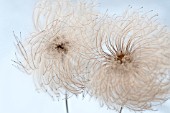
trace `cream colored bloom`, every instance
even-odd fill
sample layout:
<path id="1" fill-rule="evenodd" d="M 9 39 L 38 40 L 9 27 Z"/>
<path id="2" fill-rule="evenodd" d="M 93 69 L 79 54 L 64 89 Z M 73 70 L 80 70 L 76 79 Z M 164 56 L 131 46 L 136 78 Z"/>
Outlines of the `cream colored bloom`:
<path id="1" fill-rule="evenodd" d="M 136 11 L 126 11 L 122 16 L 118 16 L 114 18 L 108 18 L 106 23 L 97 35 L 97 41 L 96 52 L 94 58 L 94 67 L 95 69 L 87 89 L 89 90 L 90 94 L 100 100 L 102 105 L 104 104 L 109 108 L 114 109 L 118 111 L 123 107 L 136 111 L 150 110 L 154 109 L 155 105 L 161 104 L 168 99 L 170 91 L 170 46 L 169 44 L 170 40 L 170 36 L 168 31 L 166 27 L 162 26 L 158 23 L 156 19 L 156 15 L 152 16 L 147 16 L 152 12 L 148 13 L 143 13 Z"/>
<path id="2" fill-rule="evenodd" d="M 84 89 L 84 84 L 87 82 L 88 78 L 86 80 L 85 76 L 88 70 L 87 68 L 88 64 L 85 59 L 81 57 L 83 52 L 87 51 L 86 44 L 92 39 L 88 38 L 84 39 L 86 33 L 85 29 L 90 26 L 94 26 L 95 23 L 92 20 L 96 19 L 97 15 L 92 14 L 91 9 L 92 11 L 93 6 L 90 6 L 85 3 L 81 3 L 75 4 L 67 0 L 58 0 L 50 1 L 46 0 L 44 1 L 40 1 L 37 5 L 34 12 L 34 18 L 35 32 L 32 33 L 31 36 L 23 41 L 20 41 L 16 36 L 17 42 L 17 47 L 18 51 L 16 63 L 19 68 L 29 74 L 34 75 L 34 79 L 37 89 L 41 89 L 48 92 L 50 95 L 59 96 L 66 93 L 76 94 L 80 94 Z"/>

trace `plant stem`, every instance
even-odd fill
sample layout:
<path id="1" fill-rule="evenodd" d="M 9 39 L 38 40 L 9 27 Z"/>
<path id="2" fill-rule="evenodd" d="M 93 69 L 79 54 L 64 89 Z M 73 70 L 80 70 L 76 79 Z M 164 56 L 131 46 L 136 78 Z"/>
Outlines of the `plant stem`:
<path id="1" fill-rule="evenodd" d="M 69 113 L 68 106 L 68 101 L 67 92 L 65 95 L 65 99 L 66 109 L 66 113 Z"/>
<path id="2" fill-rule="evenodd" d="M 119 113 L 123 113 L 122 112 L 123 107 L 122 106 L 119 112 Z"/>

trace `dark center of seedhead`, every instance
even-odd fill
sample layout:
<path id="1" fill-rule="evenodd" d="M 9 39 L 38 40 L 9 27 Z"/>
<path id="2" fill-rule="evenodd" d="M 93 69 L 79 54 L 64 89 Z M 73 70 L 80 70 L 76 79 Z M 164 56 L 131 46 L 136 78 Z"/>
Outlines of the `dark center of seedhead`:
<path id="1" fill-rule="evenodd" d="M 55 50 L 59 51 L 57 52 L 60 53 L 65 53 L 65 55 L 68 51 L 68 44 L 70 43 L 66 42 L 63 42 L 59 44 L 55 44 Z"/>
<path id="2" fill-rule="evenodd" d="M 125 55 L 122 53 L 119 55 L 117 55 L 117 60 L 121 62 L 120 63 L 121 65 L 123 63 L 123 59 Z"/>
<path id="3" fill-rule="evenodd" d="M 121 51 L 120 52 L 116 54 L 115 61 L 117 61 L 119 64 L 128 63 L 126 62 L 130 63 L 131 62 L 131 58 L 130 55 L 126 54 Z"/>

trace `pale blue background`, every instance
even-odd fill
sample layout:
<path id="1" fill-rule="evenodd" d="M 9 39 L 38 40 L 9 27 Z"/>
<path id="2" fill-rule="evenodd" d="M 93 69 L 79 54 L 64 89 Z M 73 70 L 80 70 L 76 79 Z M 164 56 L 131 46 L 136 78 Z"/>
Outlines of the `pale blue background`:
<path id="1" fill-rule="evenodd" d="M 33 29 L 32 18 L 32 13 L 36 0 L 0 0 L 0 113 L 65 113 L 65 105 L 64 101 L 53 101 L 47 94 L 43 93 L 36 93 L 34 85 L 31 76 L 23 74 L 18 70 L 12 66 L 12 62 L 11 61 L 14 57 L 15 48 L 13 43 L 14 41 L 13 30 L 18 36 L 21 31 L 23 37 L 27 36 Z M 149 11 L 154 9 L 154 12 L 159 14 L 159 21 L 166 25 L 170 28 L 170 0 L 104 0 L 100 0 L 101 5 L 99 9 L 102 11 L 109 9 L 109 13 L 116 13 L 120 14 L 126 8 L 130 5 L 136 8 L 144 7 L 143 10 Z M 109 110 L 105 107 L 101 108 L 98 103 L 95 99 L 91 99 L 87 96 L 84 100 L 81 97 L 69 99 L 69 107 L 70 113 L 115 113 L 115 111 Z M 158 111 L 152 113 L 169 113 L 170 111 L 170 101 L 168 101 L 162 105 L 158 107 Z M 123 113 L 127 113 L 129 112 L 123 109 Z M 150 113 L 152 112 L 150 111 L 143 113 Z"/>

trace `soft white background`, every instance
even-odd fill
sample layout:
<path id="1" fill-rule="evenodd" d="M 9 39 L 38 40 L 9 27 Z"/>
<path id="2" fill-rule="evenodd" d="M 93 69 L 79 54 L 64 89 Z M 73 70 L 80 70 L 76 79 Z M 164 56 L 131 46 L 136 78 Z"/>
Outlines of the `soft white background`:
<path id="1" fill-rule="evenodd" d="M 33 82 L 32 77 L 21 72 L 12 66 L 12 62 L 11 59 L 14 59 L 14 52 L 15 52 L 13 30 L 17 35 L 21 32 L 23 37 L 25 37 L 33 30 L 32 17 L 32 13 L 36 0 L 0 0 L 0 113 L 66 113 L 65 109 L 65 105 L 64 101 L 53 101 L 50 96 L 45 93 L 37 93 L 34 86 Z M 160 14 L 158 18 L 161 23 L 165 24 L 170 28 L 170 0 L 100 0 L 101 5 L 100 5 L 99 9 L 104 12 L 107 8 L 109 11 L 109 13 L 115 14 L 121 14 L 125 8 L 127 8 L 129 4 L 135 8 L 145 7 L 142 9 L 148 11 L 154 10 L 154 12 Z M 100 107 L 98 101 L 94 99 L 91 99 L 87 96 L 84 100 L 80 97 L 76 98 L 74 97 L 69 100 L 69 107 L 70 113 L 115 113 L 115 111 L 109 110 L 105 107 Z M 143 113 L 170 113 L 170 101 L 168 101 L 161 106 L 158 106 L 158 111 L 151 112 L 151 110 Z M 130 113 L 126 110 L 123 110 L 123 113 Z"/>

